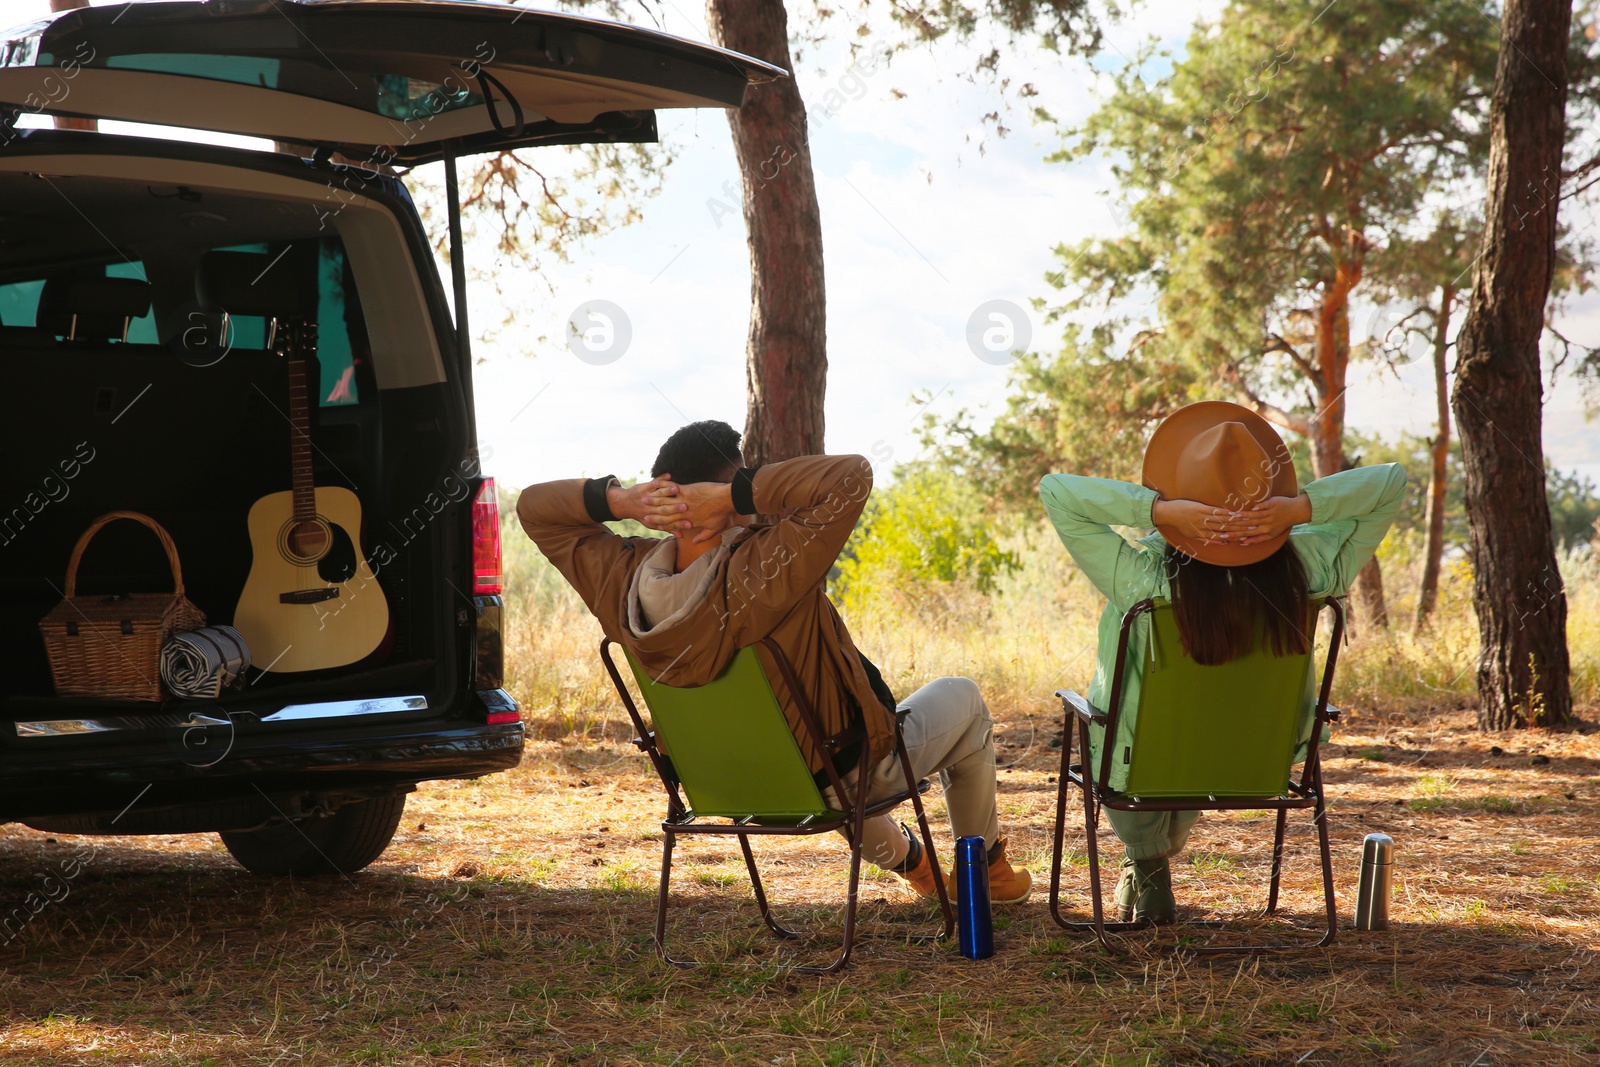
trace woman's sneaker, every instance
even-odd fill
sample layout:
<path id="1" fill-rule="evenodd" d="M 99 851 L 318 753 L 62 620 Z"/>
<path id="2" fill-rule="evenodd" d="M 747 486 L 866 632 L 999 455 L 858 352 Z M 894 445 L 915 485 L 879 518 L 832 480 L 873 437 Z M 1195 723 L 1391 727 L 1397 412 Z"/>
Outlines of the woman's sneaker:
<path id="1" fill-rule="evenodd" d="M 1115 891 L 1115 898 L 1121 921 L 1147 922 L 1158 925 L 1174 924 L 1176 917 L 1175 898 L 1171 887 L 1170 870 L 1167 858 L 1163 856 L 1155 859 L 1135 860 L 1125 857 L 1122 863 L 1122 873 Z"/>

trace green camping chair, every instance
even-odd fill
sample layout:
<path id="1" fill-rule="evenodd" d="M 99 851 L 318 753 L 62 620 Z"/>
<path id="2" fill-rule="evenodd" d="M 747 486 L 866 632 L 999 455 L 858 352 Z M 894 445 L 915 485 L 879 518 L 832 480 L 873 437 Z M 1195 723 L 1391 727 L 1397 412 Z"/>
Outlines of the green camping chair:
<path id="1" fill-rule="evenodd" d="M 609 637 L 600 643 L 600 654 L 638 733 L 633 742 L 648 755 L 668 794 L 654 939 L 664 960 L 681 967 L 694 964 L 668 954 L 665 936 L 673 848 L 678 834 L 716 834 L 737 836 L 763 921 L 777 936 L 792 940 L 800 935 L 780 924 L 771 913 L 749 842 L 749 835 L 797 836 L 844 830 L 852 846 L 842 950 L 828 965 L 794 967 L 799 973 L 832 973 L 847 964 L 854 943 L 864 819 L 911 800 L 924 847 L 932 858 L 944 925 L 942 934 L 917 936 L 918 941 L 949 937 L 954 918 L 921 798 L 929 782 L 914 780 L 902 740 L 896 735 L 896 748 L 906 773 L 906 790 L 887 799 L 866 804 L 868 773 L 858 774 L 856 794 L 852 799 L 834 768 L 832 756 L 850 745 L 860 742 L 859 768 L 871 768 L 877 759 L 860 727 L 836 737 L 823 737 L 815 712 L 787 657 L 770 637 L 760 640 L 797 703 L 805 729 L 842 809 L 829 808 L 788 723 L 753 645 L 739 650 L 719 677 L 699 687 L 674 687 L 652 680 L 630 652 L 626 656 L 654 723 L 654 731 L 643 720 L 609 650 Z"/>
<path id="2" fill-rule="evenodd" d="M 1144 923 L 1104 920 L 1097 829 L 1101 808 L 1128 811 L 1275 810 L 1277 814 L 1266 916 L 1276 913 L 1287 811 L 1311 807 L 1319 839 L 1327 930 L 1315 944 L 1307 940 L 1268 944 L 1209 945 L 1187 951 L 1214 953 L 1325 946 L 1334 939 L 1337 920 L 1319 748 L 1323 728 L 1340 714 L 1327 703 L 1346 619 L 1342 600 L 1330 599 L 1316 609 L 1333 611 L 1333 626 L 1305 758 L 1298 782 L 1292 776 L 1292 761 L 1301 737 L 1304 704 L 1312 678 L 1315 654 L 1279 657 L 1260 647 L 1248 655 L 1219 666 L 1200 666 L 1184 653 L 1170 604 L 1147 599 L 1133 606 L 1122 618 L 1108 712 L 1095 707 L 1073 690 L 1057 690 L 1065 713 L 1049 902 L 1056 923 L 1070 929 L 1092 929 L 1105 950 L 1115 951 L 1105 932 L 1143 928 Z M 1058 909 L 1068 782 L 1082 790 L 1093 919 L 1088 922 L 1067 921 Z M 1137 620 L 1150 616 L 1142 687 L 1131 744 L 1118 744 L 1118 721 L 1131 632 Z M 1091 768 L 1090 724 L 1106 729 L 1098 770 Z M 1072 763 L 1074 718 L 1082 763 Z M 1192 925 L 1222 926 L 1214 920 Z"/>

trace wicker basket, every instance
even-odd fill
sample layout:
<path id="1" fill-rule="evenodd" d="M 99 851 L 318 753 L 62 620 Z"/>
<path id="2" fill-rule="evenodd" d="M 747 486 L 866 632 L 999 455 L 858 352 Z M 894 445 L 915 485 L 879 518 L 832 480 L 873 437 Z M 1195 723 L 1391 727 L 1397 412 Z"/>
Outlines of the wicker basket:
<path id="1" fill-rule="evenodd" d="M 159 667 L 161 644 L 173 630 L 191 630 L 205 625 L 204 614 L 185 597 L 181 569 L 173 539 L 154 519 L 134 511 L 112 511 L 96 519 L 77 541 L 67 566 L 64 600 L 39 623 L 49 658 L 57 695 L 154 702 L 163 699 Z M 155 532 L 167 556 L 175 588 L 172 593 L 140 593 L 117 596 L 76 596 L 77 570 L 90 540 L 106 525 L 121 518 L 141 522 Z"/>

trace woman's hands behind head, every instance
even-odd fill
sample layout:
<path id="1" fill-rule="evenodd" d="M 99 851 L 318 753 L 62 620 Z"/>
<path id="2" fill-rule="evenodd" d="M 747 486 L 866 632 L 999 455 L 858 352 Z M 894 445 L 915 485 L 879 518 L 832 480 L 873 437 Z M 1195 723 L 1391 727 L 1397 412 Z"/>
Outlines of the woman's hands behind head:
<path id="1" fill-rule="evenodd" d="M 1173 527 L 1194 540 L 1204 542 L 1234 543 L 1233 531 L 1238 522 L 1239 513 L 1226 508 L 1186 499 L 1157 499 L 1152 506 L 1152 520 L 1159 525 Z"/>
<path id="2" fill-rule="evenodd" d="M 1289 531 L 1293 526 L 1309 522 L 1311 518 L 1311 506 L 1309 498 L 1303 492 L 1293 497 L 1276 496 L 1250 505 L 1238 513 L 1238 518 L 1229 528 L 1237 544 L 1250 545 L 1275 538 Z"/>
<path id="3" fill-rule="evenodd" d="M 1296 497 L 1273 497 L 1247 505 L 1237 510 L 1184 499 L 1159 499 L 1152 505 L 1152 520 L 1159 524 L 1175 527 L 1195 540 L 1246 546 L 1275 538 L 1293 526 L 1310 520 L 1310 501 L 1303 493 Z"/>

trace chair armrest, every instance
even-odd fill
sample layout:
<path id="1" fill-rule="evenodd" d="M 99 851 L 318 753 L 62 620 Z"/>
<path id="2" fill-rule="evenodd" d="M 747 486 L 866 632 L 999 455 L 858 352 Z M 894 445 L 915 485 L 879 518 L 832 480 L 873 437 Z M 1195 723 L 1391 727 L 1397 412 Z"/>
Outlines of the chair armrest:
<path id="1" fill-rule="evenodd" d="M 1071 690 L 1057 690 L 1056 695 L 1062 699 L 1064 709 L 1073 712 L 1079 717 L 1092 723 L 1105 724 L 1108 718 L 1107 714 L 1088 702 L 1086 698 Z"/>
<path id="2" fill-rule="evenodd" d="M 1324 721 L 1335 722 L 1340 720 L 1342 712 L 1339 709 L 1330 703 L 1325 706 L 1323 714 Z"/>
<path id="3" fill-rule="evenodd" d="M 673 784 L 681 784 L 670 756 L 660 747 L 658 735 L 655 731 L 649 731 L 648 740 L 644 737 L 636 736 L 632 738 L 632 743 L 641 751 L 648 755 L 652 753 L 659 762 L 658 766 L 661 773 Z"/>

